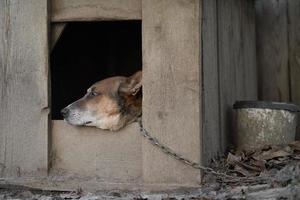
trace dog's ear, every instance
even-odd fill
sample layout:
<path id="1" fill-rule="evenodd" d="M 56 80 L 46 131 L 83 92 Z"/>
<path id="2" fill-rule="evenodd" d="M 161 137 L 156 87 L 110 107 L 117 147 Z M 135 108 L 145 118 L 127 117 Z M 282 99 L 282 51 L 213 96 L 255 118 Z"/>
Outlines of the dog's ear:
<path id="1" fill-rule="evenodd" d="M 126 81 L 120 84 L 119 91 L 121 93 L 135 96 L 141 89 L 142 87 L 142 71 L 139 71 L 132 75 L 133 76 L 128 77 Z"/>

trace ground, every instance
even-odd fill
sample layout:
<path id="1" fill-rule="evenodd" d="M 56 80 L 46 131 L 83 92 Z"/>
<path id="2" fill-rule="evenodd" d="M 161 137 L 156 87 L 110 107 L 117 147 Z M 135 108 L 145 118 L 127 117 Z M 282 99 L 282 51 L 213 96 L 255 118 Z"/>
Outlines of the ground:
<path id="1" fill-rule="evenodd" d="M 171 199 L 175 200 L 190 199 L 208 200 L 217 199 L 221 200 L 254 199 L 278 200 L 293 199 L 297 200 L 300 199 L 300 142 L 295 142 L 291 144 L 282 146 L 267 146 L 254 151 L 230 152 L 227 156 L 214 161 L 212 167 L 217 174 L 207 173 L 204 176 L 204 181 L 201 187 L 192 189 L 182 188 L 177 190 L 158 192 L 148 192 L 108 191 L 99 191 L 94 193 L 90 193 L 80 190 L 69 192 L 53 191 L 49 191 L 13 185 L 0 184 L 0 200 L 5 199 L 17 200 L 21 199 L 50 200 L 67 200 L 74 199 L 85 200 L 108 199 L 121 199 L 150 200 Z"/>

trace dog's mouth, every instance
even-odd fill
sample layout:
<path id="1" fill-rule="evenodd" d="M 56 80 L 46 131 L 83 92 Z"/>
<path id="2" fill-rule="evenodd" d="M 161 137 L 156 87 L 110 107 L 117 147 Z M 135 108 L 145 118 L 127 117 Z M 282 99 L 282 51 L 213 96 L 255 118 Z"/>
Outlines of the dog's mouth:
<path id="1" fill-rule="evenodd" d="M 83 124 L 84 125 L 86 125 L 92 123 L 92 121 L 88 121 Z"/>

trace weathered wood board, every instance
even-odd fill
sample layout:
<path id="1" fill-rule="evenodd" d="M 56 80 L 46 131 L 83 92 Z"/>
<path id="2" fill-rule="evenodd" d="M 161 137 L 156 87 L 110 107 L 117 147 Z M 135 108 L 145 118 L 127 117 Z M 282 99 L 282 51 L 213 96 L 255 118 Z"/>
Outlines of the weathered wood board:
<path id="1" fill-rule="evenodd" d="M 290 1 L 292 0 L 288 1 L 289 24 L 288 32 L 289 36 L 289 63 L 290 67 L 291 89 L 291 98 L 293 102 L 300 104 L 300 22 L 299 24 L 300 16 L 300 1 Z"/>
<path id="2" fill-rule="evenodd" d="M 255 42 L 254 3 L 250 0 L 245 1 L 235 0 L 227 0 L 229 1 L 218 0 L 218 47 L 219 81 L 220 114 L 221 142 L 221 148 L 223 152 L 227 148 L 229 144 L 234 142 L 234 129 L 235 125 L 234 120 L 234 114 L 232 106 L 236 100 L 256 100 L 257 96 L 256 62 L 255 61 Z"/>
<path id="3" fill-rule="evenodd" d="M 204 164 L 209 164 L 210 159 L 214 157 L 220 153 L 221 147 L 220 122 L 220 116 L 219 103 L 220 99 L 219 94 L 219 83 L 218 52 L 218 32 L 217 15 L 218 17 L 217 8 L 217 0 L 202 0 L 203 8 L 203 12 L 202 39 L 202 45 L 203 49 L 202 53 L 203 71 L 203 105 L 202 109 L 203 117 L 202 125 L 203 139 L 201 144 L 202 146 L 203 160 Z"/>
<path id="4" fill-rule="evenodd" d="M 78 21 L 86 21 L 109 20 L 141 20 L 141 0 L 71 0 L 73 1 L 67 0 L 51 0 L 51 22 Z"/>
<path id="5" fill-rule="evenodd" d="M 255 15 L 254 2 L 250 0 L 243 1 L 233 0 L 224 1 L 218 0 L 212 1 L 203 1 L 203 20 L 202 37 L 203 77 L 203 138 L 202 142 L 203 156 L 204 163 L 208 164 L 211 158 L 225 151 L 229 144 L 233 144 L 234 134 L 234 114 L 232 106 L 236 100 L 257 100 L 257 85 L 255 39 Z"/>
<path id="6" fill-rule="evenodd" d="M 288 32 L 289 34 L 289 63 L 290 67 L 291 89 L 291 98 L 293 102 L 300 104 L 300 22 L 299 24 L 300 16 L 300 1 L 290 1 L 292 0 L 288 1 L 289 24 Z"/>
<path id="7" fill-rule="evenodd" d="M 288 34 L 289 47 L 288 49 L 289 55 L 289 59 L 290 81 L 290 89 L 291 95 L 290 93 L 291 98 L 290 100 L 294 103 L 300 105 L 300 22 L 300 1 L 288 0 L 288 15 L 289 13 L 288 20 L 289 18 Z M 298 117 L 298 122 L 297 139 L 300 139 L 300 117 Z"/>
<path id="8" fill-rule="evenodd" d="M 0 177 L 47 175 L 48 167 L 48 83 L 48 31 L 47 0 L 42 0 L 37 4 L 35 0 L 17 0 L 13 1 L 0 1 L 0 80 L 0 128 Z"/>
<path id="9" fill-rule="evenodd" d="M 289 82 L 289 73 L 288 64 L 289 60 L 288 41 L 288 32 L 287 1 L 267 0 L 260 0 L 256 2 L 256 10 L 257 54 L 258 76 L 258 80 L 259 88 L 258 86 L 259 99 L 273 101 L 290 101 Z"/>
<path id="10" fill-rule="evenodd" d="M 52 133 L 51 137 L 52 141 L 51 160 L 51 176 L 72 177 L 80 177 L 84 178 L 89 177 L 95 179 L 100 182 L 115 183 L 140 183 L 142 174 L 142 141 L 144 138 L 140 135 L 137 123 L 134 123 L 117 132 L 112 132 L 90 127 L 78 127 L 72 126 L 61 120 L 52 120 Z"/>
<path id="11" fill-rule="evenodd" d="M 143 119 L 145 127 L 152 135 L 156 137 L 164 144 L 186 157 L 196 162 L 200 162 L 201 154 L 200 150 L 201 130 L 201 90 L 200 39 L 201 22 L 200 24 L 201 9 L 198 0 L 186 1 L 188 0 L 142 0 L 142 16 L 143 20 L 142 27 L 143 43 Z M 181 163 L 150 144 L 145 139 L 143 142 L 143 178 L 145 183 L 176 183 L 194 185 L 200 182 L 200 170 L 194 169 Z"/>

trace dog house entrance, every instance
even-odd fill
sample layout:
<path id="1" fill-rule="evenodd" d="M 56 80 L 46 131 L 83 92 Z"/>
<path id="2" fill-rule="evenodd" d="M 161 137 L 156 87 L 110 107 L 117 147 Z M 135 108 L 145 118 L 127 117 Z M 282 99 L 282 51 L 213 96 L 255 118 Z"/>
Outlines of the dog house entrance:
<path id="1" fill-rule="evenodd" d="M 61 36 L 57 42 L 51 53 L 50 61 L 51 65 L 51 98 L 52 120 L 62 120 L 60 110 L 72 102 L 83 96 L 86 92 L 87 88 L 94 83 L 107 77 L 119 75 L 128 76 L 141 69 L 142 67 L 141 23 L 142 21 L 107 21 L 103 22 L 71 22 L 67 24 Z"/>
<path id="2" fill-rule="evenodd" d="M 51 86 L 52 110 L 50 154 L 51 161 L 50 172 L 55 176 L 95 177 L 101 181 L 116 182 L 122 182 L 134 181 L 141 177 L 142 169 L 140 164 L 142 159 L 141 137 L 137 132 L 137 125 L 134 123 L 115 133 L 91 127 L 72 126 L 61 120 L 60 110 L 69 104 L 83 96 L 88 88 L 94 83 L 108 77 L 118 75 L 129 76 L 142 68 L 141 21 L 107 21 L 105 22 L 72 22 L 67 24 L 61 36 L 52 50 L 51 57 Z"/>

